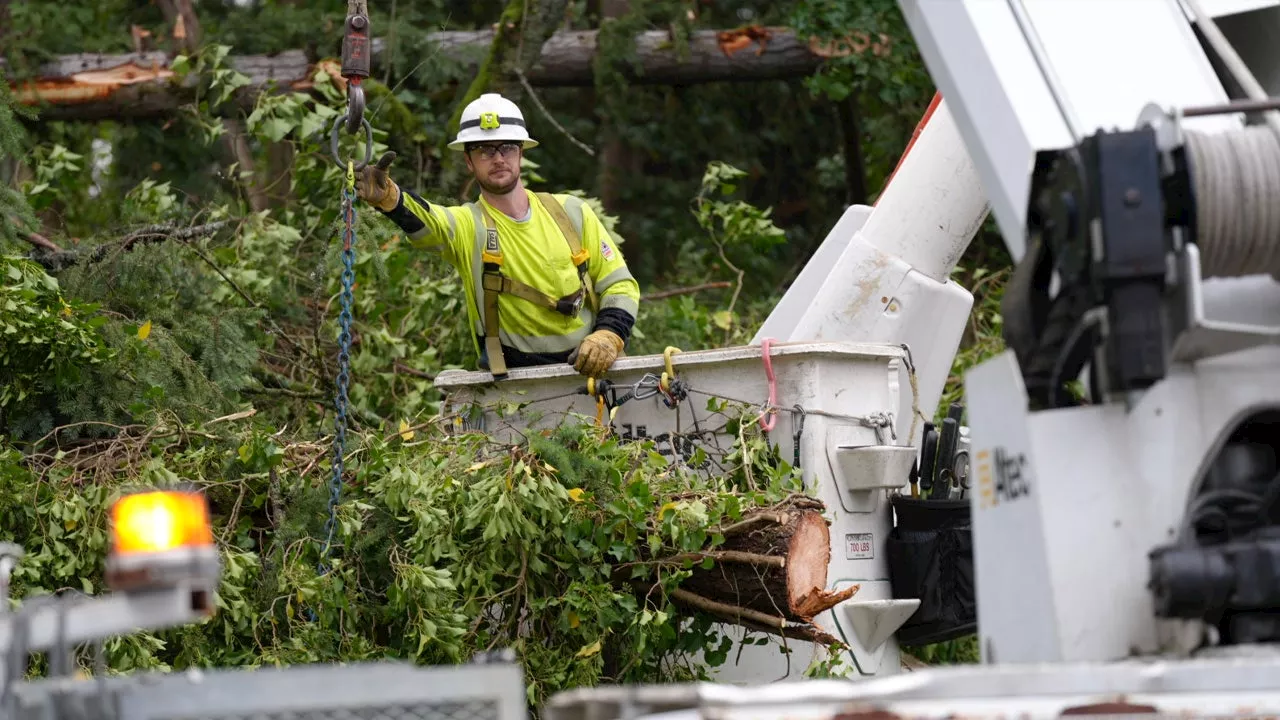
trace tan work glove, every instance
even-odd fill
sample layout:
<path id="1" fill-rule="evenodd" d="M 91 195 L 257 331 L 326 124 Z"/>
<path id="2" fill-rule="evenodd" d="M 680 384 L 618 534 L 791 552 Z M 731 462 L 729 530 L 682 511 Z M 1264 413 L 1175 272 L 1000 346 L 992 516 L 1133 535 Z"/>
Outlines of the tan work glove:
<path id="1" fill-rule="evenodd" d="M 400 190 L 398 186 L 390 177 L 387 170 L 396 156 L 395 152 L 389 151 L 384 153 L 375 165 L 367 166 L 356 173 L 356 186 L 357 196 L 371 205 L 385 211 L 392 211 L 397 205 L 400 198 Z"/>
<path id="2" fill-rule="evenodd" d="M 579 373 L 588 377 L 601 377 L 613 364 L 624 347 L 624 340 L 610 330 L 600 329 L 588 335 L 568 359 Z"/>

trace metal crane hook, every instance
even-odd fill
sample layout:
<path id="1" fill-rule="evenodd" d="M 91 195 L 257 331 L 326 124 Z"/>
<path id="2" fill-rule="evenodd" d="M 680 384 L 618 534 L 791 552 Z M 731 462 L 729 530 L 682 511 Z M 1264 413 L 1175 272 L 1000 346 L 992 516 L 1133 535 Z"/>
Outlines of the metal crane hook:
<path id="1" fill-rule="evenodd" d="M 348 0 L 348 8 L 344 29 L 341 74 L 347 81 L 347 112 L 337 119 L 331 132 L 331 153 L 340 167 L 348 167 L 340 158 L 338 147 L 338 128 L 344 124 L 349 134 L 355 134 L 363 127 L 366 139 L 365 158 L 355 164 L 355 170 L 361 170 L 370 163 L 373 150 L 372 128 L 364 115 L 366 107 L 363 79 L 370 76 L 371 56 L 370 26 L 366 0 Z"/>

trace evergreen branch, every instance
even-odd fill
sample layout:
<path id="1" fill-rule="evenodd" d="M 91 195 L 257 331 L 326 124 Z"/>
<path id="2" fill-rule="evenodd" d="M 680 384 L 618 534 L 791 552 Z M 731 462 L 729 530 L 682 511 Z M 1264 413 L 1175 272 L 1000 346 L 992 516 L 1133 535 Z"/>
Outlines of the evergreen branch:
<path id="1" fill-rule="evenodd" d="M 63 250 L 50 242 L 56 250 L 52 250 L 37 242 L 32 243 L 42 247 L 30 256 L 32 260 L 40 264 L 52 274 L 76 265 L 88 265 L 100 262 L 117 252 L 130 252 L 140 245 L 154 244 L 170 240 L 177 241 L 186 247 L 225 281 L 252 308 L 262 311 L 274 334 L 300 354 L 307 356 L 307 352 L 284 331 L 261 304 L 236 283 L 216 262 L 191 241 L 214 234 L 230 224 L 231 220 L 220 220 L 187 227 L 178 227 L 170 223 L 153 224 L 136 229 L 118 241 L 103 244 L 86 251 Z"/>
<path id="2" fill-rule="evenodd" d="M 217 265 L 208 255 L 198 248 L 192 245 L 188 245 L 189 249 L 212 269 L 239 295 L 252 307 L 259 310 L 265 310 L 257 301 L 244 290 Z M 286 341 L 298 349 L 293 343 L 268 316 L 269 321 Z"/>
<path id="3" fill-rule="evenodd" d="M 241 296 L 250 306 L 263 312 L 265 318 L 279 338 L 288 344 L 296 351 L 305 356 L 307 352 L 297 343 L 279 326 L 266 309 L 245 291 L 220 268 L 208 255 L 192 244 L 184 241 L 184 245 L 187 247 L 229 284 L 235 292 Z"/>
<path id="4" fill-rule="evenodd" d="M 57 249 L 53 250 L 34 242 L 49 252 L 34 252 L 29 258 L 41 265 L 52 274 L 73 266 L 94 264 L 103 261 L 115 251 L 128 252 L 140 244 L 152 244 L 172 239 L 187 244 L 194 239 L 214 234 L 230 223 L 227 219 L 179 229 L 171 224 L 159 224 L 146 226 L 132 232 L 120 240 L 96 246 L 90 250 L 82 251 Z"/>
<path id="5" fill-rule="evenodd" d="M 158 224 L 144 227 L 132 233 L 120 242 L 123 250 L 129 251 L 138 243 L 153 243 L 171 239 L 186 243 L 198 238 L 211 235 L 226 226 L 230 221 L 222 220 L 184 228 L 176 228 L 170 224 Z"/>

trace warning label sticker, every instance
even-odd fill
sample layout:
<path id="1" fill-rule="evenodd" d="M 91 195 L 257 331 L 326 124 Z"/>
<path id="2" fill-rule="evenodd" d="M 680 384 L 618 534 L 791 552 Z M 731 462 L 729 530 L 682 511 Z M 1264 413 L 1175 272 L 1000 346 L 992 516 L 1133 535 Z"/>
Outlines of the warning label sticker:
<path id="1" fill-rule="evenodd" d="M 874 559 L 873 533 L 852 533 L 845 535 L 845 539 L 846 559 Z"/>

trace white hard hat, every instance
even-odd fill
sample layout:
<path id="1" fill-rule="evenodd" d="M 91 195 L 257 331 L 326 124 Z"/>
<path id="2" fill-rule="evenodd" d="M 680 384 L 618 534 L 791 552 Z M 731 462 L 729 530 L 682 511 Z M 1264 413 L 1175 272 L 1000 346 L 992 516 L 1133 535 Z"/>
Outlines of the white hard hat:
<path id="1" fill-rule="evenodd" d="M 466 144 L 471 142 L 508 141 L 521 142 L 524 149 L 534 148 L 539 144 L 529 136 L 522 113 L 516 104 L 496 93 L 485 93 L 467 105 L 461 116 L 458 135 L 447 147 L 454 150 L 463 150 Z"/>

